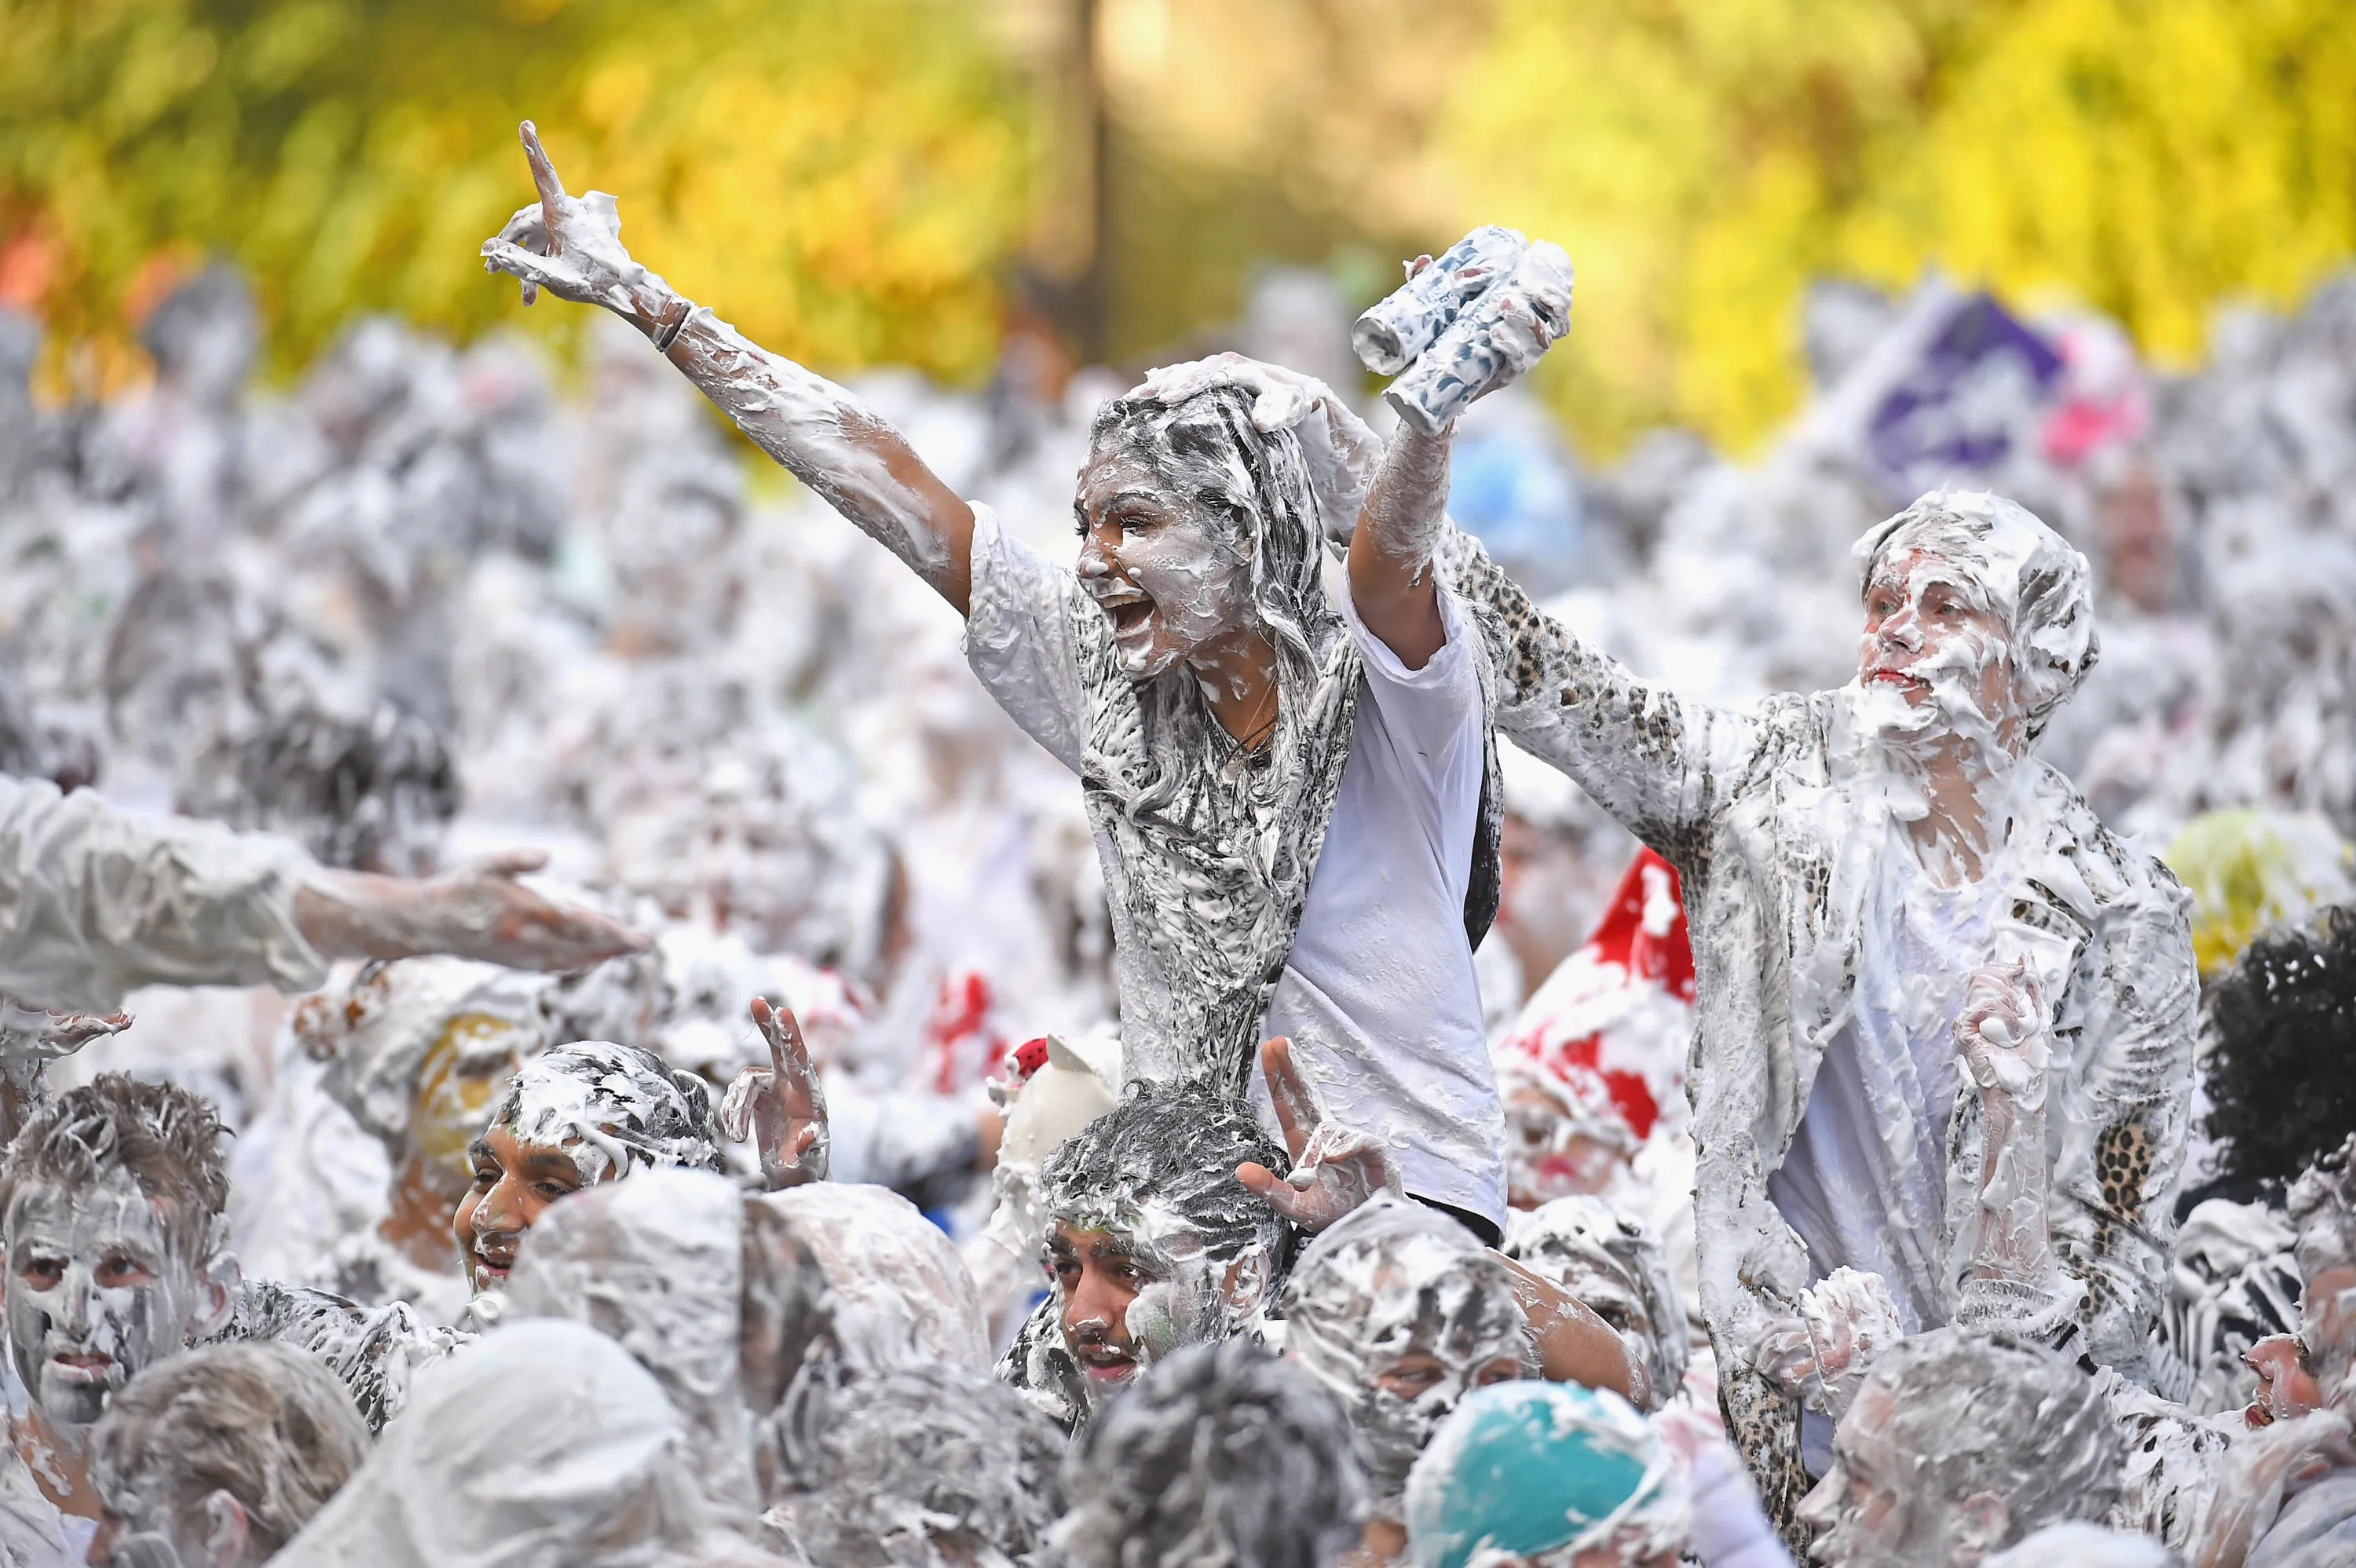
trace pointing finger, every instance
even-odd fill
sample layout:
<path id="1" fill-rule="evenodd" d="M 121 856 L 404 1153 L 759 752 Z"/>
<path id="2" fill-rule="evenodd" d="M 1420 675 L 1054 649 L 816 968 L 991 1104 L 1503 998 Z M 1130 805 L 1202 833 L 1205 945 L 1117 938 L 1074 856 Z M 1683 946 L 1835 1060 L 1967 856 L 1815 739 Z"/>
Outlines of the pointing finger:
<path id="1" fill-rule="evenodd" d="M 1277 1116 L 1290 1155 L 1298 1161 L 1320 1119 L 1317 1108 L 1291 1058 L 1289 1039 L 1280 1036 L 1264 1042 L 1261 1055 L 1262 1066 Z"/>
<path id="2" fill-rule="evenodd" d="M 526 119 L 519 127 L 519 136 L 528 159 L 544 212 L 560 213 L 568 196 L 539 138 L 533 123 Z"/>

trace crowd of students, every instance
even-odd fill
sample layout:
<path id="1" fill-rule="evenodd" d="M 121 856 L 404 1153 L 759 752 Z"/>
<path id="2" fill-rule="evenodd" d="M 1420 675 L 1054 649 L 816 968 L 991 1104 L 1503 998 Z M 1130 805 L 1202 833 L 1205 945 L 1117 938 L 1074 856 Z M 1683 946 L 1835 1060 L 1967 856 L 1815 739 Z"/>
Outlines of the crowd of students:
<path id="1" fill-rule="evenodd" d="M 7 1148 L 0 1191 L 16 1444 L 0 1488 L 0 1549 L 26 1561 L 1242 1564 L 2072 1563 L 2325 1564 L 2356 1549 L 2354 1106 L 2335 1063 L 2350 986 L 2344 855 L 2327 818 L 2214 820 L 2171 869 L 2110 823 L 2209 799 L 2180 766 L 2114 800 L 2045 761 L 2050 736 L 2102 778 L 2128 735 L 2171 725 L 2221 773 L 2289 747 L 2286 804 L 2343 811 L 2327 710 L 2277 701 L 2246 724 L 2116 697 L 2093 739 L 2068 716 L 2106 654 L 2089 558 L 2015 500 L 1944 485 L 1859 529 L 1838 684 L 1748 702 L 1639 677 L 1448 518 L 1457 410 L 1526 373 L 1569 322 L 1561 252 L 1494 229 L 1410 273 L 1387 310 L 1412 366 L 1381 435 L 1323 381 L 1231 353 L 1156 372 L 1075 426 L 1076 564 L 968 494 L 951 442 L 747 341 L 627 256 L 610 200 L 570 196 L 526 126 L 539 197 L 483 252 L 535 293 L 605 307 L 881 553 L 761 539 L 706 429 L 654 389 L 647 347 L 605 347 L 617 403 L 571 453 L 529 440 L 535 392 L 489 357 L 432 392 L 396 336 L 358 335 L 277 433 L 244 414 L 234 281 L 200 277 L 151 324 L 160 388 L 131 410 L 51 421 L 5 475 L 48 596 L 19 587 L 0 846 Z M 1533 941 L 1543 799 L 1640 842 L 1594 933 L 1515 1018 L 1494 1001 Z M 432 871 L 457 797 L 449 735 L 465 735 L 477 849 L 569 819 L 608 891 L 535 891 L 536 854 Z M 134 987 L 267 984 L 309 996 L 291 1013 L 185 1041 L 113 1015 Z M 902 724 L 858 736 L 924 808 L 896 837 L 854 810 L 809 716 Z M 898 645 L 937 622 L 873 585 L 900 568 L 964 620 L 965 663 L 1024 741 L 936 697 L 964 677 Z M 146 559 L 95 653 L 59 593 L 123 569 L 88 557 L 107 516 Z M 1857 501 L 1856 455 L 1820 428 L 1764 471 L 1765 517 L 1815 484 Z M 80 789 L 100 756 L 76 691 L 99 701 L 123 775 L 213 823 L 126 813 Z M 995 963 L 908 984 L 911 957 L 961 923 Z M 599 517 L 604 551 L 573 559 L 557 488 Z M 2129 395 L 2082 368 L 2079 402 L 2125 429 Z M 2304 430 L 2279 464 L 2308 475 L 2337 449 Z M 1872 462 L 1929 464 L 1874 416 Z M 1668 528 L 1730 515 L 1705 483 Z M 782 581 L 841 614 L 766 609 Z"/>

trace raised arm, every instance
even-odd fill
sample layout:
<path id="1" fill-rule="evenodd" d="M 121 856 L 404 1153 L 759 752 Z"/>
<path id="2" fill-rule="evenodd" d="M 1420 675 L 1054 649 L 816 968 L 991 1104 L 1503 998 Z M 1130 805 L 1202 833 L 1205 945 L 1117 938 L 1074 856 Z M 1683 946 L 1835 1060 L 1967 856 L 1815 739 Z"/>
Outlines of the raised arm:
<path id="1" fill-rule="evenodd" d="M 638 329 L 756 444 L 854 525 L 894 553 L 963 614 L 969 607 L 973 517 L 969 506 L 925 465 L 899 434 L 851 393 L 786 358 L 765 351 L 633 260 L 618 240 L 619 220 L 613 197 L 594 190 L 577 199 L 566 192 L 529 121 L 519 131 L 541 200 L 522 209 L 482 250 L 486 270 L 517 276 L 528 306 L 543 289 L 558 297 L 608 309 Z"/>
<path id="2" fill-rule="evenodd" d="M 1348 568 L 1352 601 L 1362 621 L 1410 670 L 1422 668 L 1446 642 L 1432 559 L 1444 528 L 1453 424 L 1430 433 L 1404 421 L 1390 441 L 1350 539 Z"/>

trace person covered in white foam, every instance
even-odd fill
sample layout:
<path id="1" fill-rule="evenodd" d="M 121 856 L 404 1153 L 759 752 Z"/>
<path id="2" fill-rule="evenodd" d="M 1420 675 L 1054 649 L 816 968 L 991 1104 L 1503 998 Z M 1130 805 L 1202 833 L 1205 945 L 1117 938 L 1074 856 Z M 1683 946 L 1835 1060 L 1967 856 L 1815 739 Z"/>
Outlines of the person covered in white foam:
<path id="1" fill-rule="evenodd" d="M 1731 1429 L 1786 1531 L 1804 1481 L 1797 1407 L 1855 1347 L 1958 1320 L 2009 1328 L 2136 1374 L 2166 1286 L 2171 1190 L 2187 1145 L 2197 987 L 2184 893 L 2162 865 L 2108 833 L 2071 782 L 2032 754 L 2040 735 L 2095 661 L 2090 569 L 2081 554 L 2021 507 L 1990 495 L 1937 492 L 1869 531 L 1858 543 L 1864 625 L 1856 681 L 1833 691 L 1774 696 L 1744 710 L 1708 708 L 1637 677 L 1541 613 L 1461 533 L 1436 545 L 1438 565 L 1496 645 L 1499 731 L 1568 775 L 1679 871 L 1697 965 L 1696 1037 L 1690 1072 L 1702 1309 L 1717 1349 Z"/>
<path id="2" fill-rule="evenodd" d="M 1496 907 L 1495 802 L 1480 647 L 1426 561 L 1447 488 L 1447 428 L 1398 443 L 1381 463 L 1355 419 L 1322 384 L 1229 355 L 1158 373 L 1098 412 L 1075 501 L 1081 539 L 1076 571 L 1054 564 L 940 482 L 899 435 L 848 392 L 748 341 L 629 258 L 610 196 L 568 196 L 529 123 L 522 134 L 541 197 L 482 248 L 486 267 L 565 299 L 604 306 L 634 324 L 753 440 L 966 614 L 968 662 L 1001 707 L 1080 778 L 1110 894 L 1121 1020 L 1131 1077 L 1200 1080 L 1234 1097 L 1251 1093 L 1256 1050 L 1268 1035 L 1289 1037 L 1329 1115 L 1393 1145 L 1408 1194 L 1455 1210 L 1494 1242 L 1505 1213 L 1500 1124 L 1472 955 Z M 1326 540 L 1355 528 L 1344 571 L 1330 573 Z"/>

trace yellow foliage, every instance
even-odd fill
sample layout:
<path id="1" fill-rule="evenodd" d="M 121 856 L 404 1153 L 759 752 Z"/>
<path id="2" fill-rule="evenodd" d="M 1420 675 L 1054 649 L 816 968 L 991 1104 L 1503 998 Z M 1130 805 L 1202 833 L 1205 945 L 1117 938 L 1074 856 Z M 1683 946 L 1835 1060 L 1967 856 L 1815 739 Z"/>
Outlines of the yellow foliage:
<path id="1" fill-rule="evenodd" d="M 532 116 L 571 185 L 616 192 L 635 254 L 768 345 L 826 367 L 905 362 L 955 379 L 984 371 L 998 341 L 997 270 L 1022 236 L 1028 153 L 1022 100 L 972 8 L 948 0 L 0 0 L 0 295 L 43 314 L 59 344 L 87 344 L 105 381 L 131 371 L 126 326 L 160 276 L 213 251 L 236 258 L 256 280 L 281 365 L 301 364 L 357 310 L 382 310 L 461 335 L 514 320 L 559 335 L 577 328 L 578 312 L 518 312 L 513 287 L 480 271 L 478 243 L 533 196 L 514 129 Z"/>
<path id="2" fill-rule="evenodd" d="M 1789 412 L 1804 382 L 1794 306 L 1810 275 L 1845 272 L 1903 288 L 1930 265 L 2017 297 L 2063 295 L 2114 314 L 2164 363 L 2195 357 L 2211 304 L 2242 293 L 2285 304 L 2356 251 L 2356 30 L 2341 0 L 1505 0 L 1484 52 L 1459 81 L 1438 134 L 1461 179 L 1462 221 L 1505 220 L 1565 242 L 1580 270 L 1575 348 L 1551 374 L 1553 394 L 1589 442 L 1608 449 L 1653 421 L 1676 419 L 1738 446 L 1754 442 Z"/>
<path id="3" fill-rule="evenodd" d="M 2223 810 L 2203 814 L 2186 826 L 2166 850 L 2165 860 L 2190 895 L 2193 947 L 2203 979 L 2218 978 L 2262 931 L 2282 922 L 2301 919 L 2321 904 L 2345 898 L 2349 886 L 2350 848 L 2323 818 L 2254 810 Z"/>

